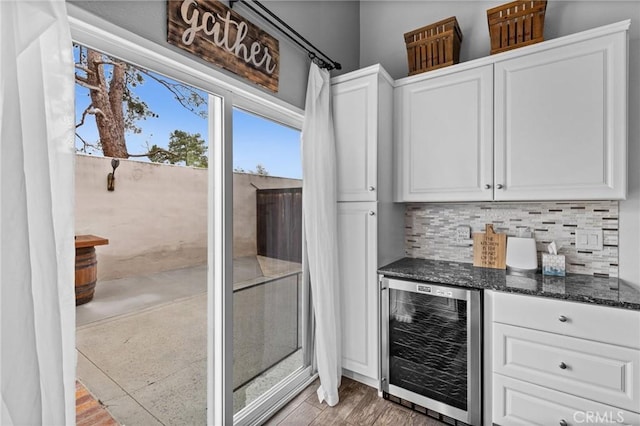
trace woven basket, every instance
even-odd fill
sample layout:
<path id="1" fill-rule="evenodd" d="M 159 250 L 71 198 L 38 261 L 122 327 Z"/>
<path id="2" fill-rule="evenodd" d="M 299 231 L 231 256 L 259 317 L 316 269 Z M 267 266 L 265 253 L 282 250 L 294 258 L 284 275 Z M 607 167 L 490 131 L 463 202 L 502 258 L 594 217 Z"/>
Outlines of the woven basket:
<path id="1" fill-rule="evenodd" d="M 435 23 L 404 34 L 407 51 L 408 61 L 409 75 L 413 75 L 427 71 L 455 64 L 459 62 L 460 47 L 463 36 L 455 16 Z"/>
<path id="2" fill-rule="evenodd" d="M 487 15 L 489 30 L 491 41 L 491 54 L 499 53 L 505 51 L 540 42 L 544 40 L 543 36 L 544 22 L 547 1 L 529 0 L 527 1 L 516 1 L 509 3 L 487 10 Z"/>

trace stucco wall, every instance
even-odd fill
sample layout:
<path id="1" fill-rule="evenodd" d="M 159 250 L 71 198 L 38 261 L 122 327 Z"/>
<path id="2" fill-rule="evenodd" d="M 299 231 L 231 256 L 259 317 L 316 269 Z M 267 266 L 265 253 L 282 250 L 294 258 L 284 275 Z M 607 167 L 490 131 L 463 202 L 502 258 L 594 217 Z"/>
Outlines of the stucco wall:
<path id="1" fill-rule="evenodd" d="M 279 1 L 267 0 L 262 3 L 335 61 L 341 62 L 342 70 L 332 70 L 332 76 L 357 69 L 359 60 L 359 1 L 305 0 L 291 0 Z M 127 0 L 111 1 L 81 0 L 66 0 L 77 6 L 116 25 L 154 42 L 195 60 L 201 60 L 187 52 L 167 43 L 166 26 L 166 0 Z M 233 9 L 280 40 L 280 79 L 279 89 L 275 96 L 299 108 L 304 108 L 309 62 L 306 53 L 295 44 L 238 2 Z M 223 73 L 245 82 L 247 81 L 223 69 L 215 68 Z M 211 64 L 200 61 L 214 68 Z M 260 86 L 255 87 L 261 90 Z"/>
<path id="2" fill-rule="evenodd" d="M 205 264 L 207 260 L 207 187 L 208 171 L 204 169 L 122 160 L 116 172 L 115 191 L 109 192 L 106 188 L 106 176 L 111 171 L 110 158 L 77 155 L 76 160 L 76 234 L 92 234 L 108 238 L 109 245 L 97 247 L 98 269 L 98 280 L 104 280 L 144 274 Z M 234 174 L 234 256 L 250 256 L 256 254 L 256 189 L 301 187 L 301 181 L 296 180 L 245 174 Z"/>
<path id="3" fill-rule="evenodd" d="M 106 188 L 106 176 L 111 171 L 110 158 L 77 155 L 76 163 L 76 234 L 95 234 L 109 239 L 109 245 L 96 248 L 98 263 L 98 279 L 102 280 L 137 275 L 190 266 L 205 264 L 207 259 L 207 170 L 192 168 L 122 160 L 116 172 L 115 191 L 109 192 Z"/>
<path id="4" fill-rule="evenodd" d="M 628 19 L 631 20 L 629 51 L 629 106 L 628 193 L 627 200 L 620 202 L 619 231 L 619 276 L 629 283 L 640 286 L 640 191 L 640 1 L 548 1 L 545 22 L 544 35 L 547 40 Z M 508 1 L 361 1 L 360 30 L 360 63 L 362 67 L 379 63 L 396 79 L 406 77 L 408 70 L 403 33 L 451 16 L 456 16 L 464 36 L 461 49 L 461 61 L 467 61 L 489 55 L 490 43 L 485 10 Z"/>

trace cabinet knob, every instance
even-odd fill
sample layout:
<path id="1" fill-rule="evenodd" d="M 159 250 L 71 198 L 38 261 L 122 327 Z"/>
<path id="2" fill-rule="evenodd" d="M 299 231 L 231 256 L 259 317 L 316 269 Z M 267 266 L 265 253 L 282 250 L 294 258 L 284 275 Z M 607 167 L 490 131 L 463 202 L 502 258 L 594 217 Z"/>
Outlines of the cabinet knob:
<path id="1" fill-rule="evenodd" d="M 490 184 L 486 184 L 485 183 L 484 188 L 488 190 L 489 189 L 491 189 L 491 185 Z"/>
<path id="2" fill-rule="evenodd" d="M 566 322 L 568 318 L 565 316 L 564 315 L 560 315 L 558 319 L 559 319 L 560 322 Z"/>
<path id="3" fill-rule="evenodd" d="M 566 420 L 562 419 L 561 419 L 559 423 L 560 426 L 568 426 L 568 424 Z"/>
<path id="4" fill-rule="evenodd" d="M 559 368 L 564 370 L 565 368 L 566 370 L 567 366 L 564 362 L 562 362 L 559 364 Z"/>
<path id="5" fill-rule="evenodd" d="M 374 186 L 370 186 L 369 185 L 368 190 L 371 192 L 375 191 L 375 187 Z"/>
<path id="6" fill-rule="evenodd" d="M 373 211 L 369 211 L 369 215 L 372 216 L 376 215 L 375 214 L 375 212 Z"/>
<path id="7" fill-rule="evenodd" d="M 504 188 L 503 184 L 497 184 L 496 187 L 498 189 L 502 189 Z"/>

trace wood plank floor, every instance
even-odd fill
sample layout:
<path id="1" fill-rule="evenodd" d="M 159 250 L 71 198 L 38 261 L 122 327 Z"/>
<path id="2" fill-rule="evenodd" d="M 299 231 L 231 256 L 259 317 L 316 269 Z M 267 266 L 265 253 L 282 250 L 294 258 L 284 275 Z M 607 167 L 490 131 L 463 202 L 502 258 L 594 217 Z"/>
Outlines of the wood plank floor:
<path id="1" fill-rule="evenodd" d="M 325 403 L 319 403 L 316 393 L 319 384 L 318 379 L 314 382 L 270 419 L 265 425 L 272 426 L 323 426 L 327 425 L 346 426 L 440 426 L 447 425 L 428 416 L 408 409 L 398 404 L 379 398 L 376 389 L 344 377 L 340 389 L 340 401 L 335 407 L 330 407 Z M 76 425 L 81 426 L 119 426 L 118 422 L 114 420 L 106 409 L 80 382 L 76 381 Z"/>
<path id="2" fill-rule="evenodd" d="M 397 404 L 378 397 L 377 390 L 347 378 L 343 376 L 340 391 L 340 401 L 335 407 L 330 407 L 325 403 L 319 404 L 316 392 L 319 384 L 317 380 L 271 418 L 265 425 L 272 426 L 303 426 L 307 425 L 316 426 L 332 425 L 341 426 L 345 425 L 350 426 L 441 426 L 446 424 L 426 415 L 416 412 Z"/>

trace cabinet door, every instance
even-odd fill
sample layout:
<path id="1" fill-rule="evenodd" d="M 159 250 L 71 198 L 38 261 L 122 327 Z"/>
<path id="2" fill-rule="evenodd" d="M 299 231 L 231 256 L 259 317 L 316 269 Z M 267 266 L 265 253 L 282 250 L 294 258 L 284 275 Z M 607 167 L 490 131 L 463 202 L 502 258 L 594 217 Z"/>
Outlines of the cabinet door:
<path id="1" fill-rule="evenodd" d="M 495 200 L 624 199 L 626 192 L 626 156 L 627 134 L 626 128 L 627 48 L 626 32 L 622 32 L 495 63 L 495 170 Z"/>
<path id="2" fill-rule="evenodd" d="M 378 381 L 378 293 L 377 288 L 376 261 L 377 239 L 376 235 L 377 221 L 376 203 L 368 202 L 358 203 L 338 203 L 338 220 L 341 298 L 343 331 L 342 340 L 342 366 L 346 369 Z"/>
<path id="3" fill-rule="evenodd" d="M 398 188 L 397 201 L 474 201 L 493 200 L 493 69 L 491 65 L 481 67 L 407 84 L 396 89 L 396 108 L 397 138 L 399 145 L 397 170 Z"/>
<path id="4" fill-rule="evenodd" d="M 333 115 L 336 139 L 337 172 L 338 180 L 338 201 L 376 201 L 377 151 L 377 92 L 378 76 L 374 74 L 332 85 L 333 103 Z"/>
<path id="5" fill-rule="evenodd" d="M 640 352 L 636 349 L 569 337 L 530 329 L 493 323 L 493 372 L 542 386 L 625 409 L 634 410 L 640 408 L 640 373 Z"/>
<path id="6" fill-rule="evenodd" d="M 606 425 L 610 424 L 623 425 L 640 425 L 640 415 L 626 410 L 589 400 L 506 377 L 499 374 L 493 374 L 493 423 L 501 425 L 559 425 L 576 426 L 582 424 L 589 424 Z"/>

